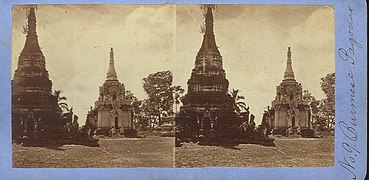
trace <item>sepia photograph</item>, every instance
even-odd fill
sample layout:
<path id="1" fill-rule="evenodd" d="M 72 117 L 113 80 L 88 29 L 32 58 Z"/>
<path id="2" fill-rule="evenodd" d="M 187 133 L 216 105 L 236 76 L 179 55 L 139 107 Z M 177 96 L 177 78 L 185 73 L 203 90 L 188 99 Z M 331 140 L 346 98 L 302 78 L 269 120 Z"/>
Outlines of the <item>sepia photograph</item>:
<path id="1" fill-rule="evenodd" d="M 13 6 L 12 89 L 12 135 L 13 167 L 103 167 L 107 168 L 160 167 L 329 167 L 334 165 L 335 97 L 334 15 L 332 6 L 231 5 L 17 5 Z"/>
<path id="2" fill-rule="evenodd" d="M 334 8 L 329 6 L 247 5 L 176 5 L 176 49 L 176 66 L 174 72 L 174 82 L 187 91 L 175 94 L 179 109 L 176 118 L 175 167 L 214 167 L 327 167 L 334 166 L 335 93 L 335 73 Z"/>
<path id="3" fill-rule="evenodd" d="M 14 5 L 12 9 L 13 13 L 12 48 L 12 132 L 13 168 L 55 168 L 87 167 L 120 168 L 145 167 L 174 167 L 174 117 L 172 92 L 175 87 L 172 83 L 174 74 L 171 70 L 174 65 L 175 6 L 171 5 Z"/>
<path id="4" fill-rule="evenodd" d="M 246 2 L 232 1 L 195 1 L 191 2 L 150 0 L 141 1 L 99 0 L 57 0 L 43 1 L 14 0 L 0 2 L 0 141 L 0 177 L 7 179 L 69 179 L 173 179 L 177 180 L 200 179 L 338 179 L 365 179 L 367 167 L 367 76 L 367 11 L 364 0 L 343 1 L 337 0 L 250 0 Z"/>

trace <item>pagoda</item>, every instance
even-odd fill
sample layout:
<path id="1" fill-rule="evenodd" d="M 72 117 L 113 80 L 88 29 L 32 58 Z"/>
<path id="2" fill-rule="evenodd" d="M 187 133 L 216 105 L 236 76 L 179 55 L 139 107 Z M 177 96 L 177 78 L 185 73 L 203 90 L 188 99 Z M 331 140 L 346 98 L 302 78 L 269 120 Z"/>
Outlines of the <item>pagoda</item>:
<path id="1" fill-rule="evenodd" d="M 135 128 L 133 121 L 133 107 L 130 101 L 127 100 L 125 96 L 125 89 L 124 84 L 119 82 L 116 71 L 114 65 L 114 52 L 112 47 L 110 51 L 110 55 L 109 68 L 107 74 L 106 79 L 102 86 L 99 87 L 99 95 L 98 99 L 95 103 L 95 107 L 88 112 L 86 124 L 92 125 L 93 129 L 96 129 L 96 134 L 99 135 L 99 134 L 108 135 L 115 131 L 118 134 L 123 134 L 126 136 L 135 136 L 136 131 L 134 130 Z"/>
<path id="2" fill-rule="evenodd" d="M 57 99 L 58 98 L 52 95 L 52 84 L 45 66 L 46 62 L 43 53 L 40 48 L 36 31 L 36 24 L 35 7 L 30 7 L 27 16 L 28 19 L 27 24 L 27 33 L 25 45 L 18 58 L 18 62 L 12 82 L 12 135 L 13 139 L 18 139 L 22 137 L 33 138 L 41 136 L 47 136 L 47 138 L 51 138 L 57 134 L 55 128 L 61 125 L 59 109 Z"/>
<path id="3" fill-rule="evenodd" d="M 292 68 L 291 49 L 292 48 L 288 47 L 287 58 L 287 64 L 286 69 L 284 73 L 284 78 L 279 86 L 276 87 L 276 97 L 272 102 L 272 106 L 270 110 L 271 114 L 271 120 L 270 124 L 274 134 L 284 134 L 288 128 L 301 129 L 311 129 L 310 116 L 310 107 L 308 103 L 302 96 L 303 90 L 302 85 L 295 80 L 294 72 Z"/>
<path id="4" fill-rule="evenodd" d="M 213 15 L 213 7 L 209 4 L 205 9 L 205 23 L 203 39 L 201 47 L 196 56 L 195 66 L 187 83 L 188 87 L 187 93 L 182 100 L 183 105 L 179 114 L 176 119 L 176 123 L 186 129 L 185 131 L 190 131 L 195 134 L 199 131 L 208 130 L 217 130 L 221 129 L 223 125 L 232 124 L 235 118 L 234 107 L 234 102 L 230 95 L 228 95 L 228 89 L 229 83 L 226 78 L 226 74 L 223 68 L 223 60 L 216 44 L 214 32 L 213 28 L 214 24 Z"/>

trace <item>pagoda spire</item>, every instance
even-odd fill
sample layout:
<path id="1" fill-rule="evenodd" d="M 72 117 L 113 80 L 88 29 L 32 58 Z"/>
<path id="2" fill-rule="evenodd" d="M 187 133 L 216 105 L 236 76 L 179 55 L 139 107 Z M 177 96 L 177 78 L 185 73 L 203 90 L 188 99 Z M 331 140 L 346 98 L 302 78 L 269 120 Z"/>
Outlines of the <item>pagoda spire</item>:
<path id="1" fill-rule="evenodd" d="M 111 46 L 110 56 L 109 69 L 107 75 L 107 80 L 117 80 L 117 74 L 115 70 L 114 63 L 114 54 L 113 49 Z"/>
<path id="2" fill-rule="evenodd" d="M 40 48 L 37 36 L 36 29 L 36 24 L 35 7 L 30 7 L 29 9 L 27 25 L 27 32 L 26 41 L 23 49 L 21 53 L 21 55 L 28 54 L 34 54 L 43 55 L 43 54 Z"/>
<path id="3" fill-rule="evenodd" d="M 206 10 L 205 19 L 205 32 L 204 32 L 202 45 L 199 51 L 199 53 L 210 52 L 214 52 L 219 54 L 219 50 L 218 49 L 215 41 L 215 37 L 213 29 L 214 23 L 212 11 L 213 11 L 213 7 L 209 5 L 209 6 L 206 7 L 205 12 Z"/>
<path id="4" fill-rule="evenodd" d="M 294 72 L 293 71 L 292 66 L 291 51 L 290 47 L 288 47 L 287 58 L 287 64 L 286 69 L 284 73 L 284 80 L 295 80 Z"/>

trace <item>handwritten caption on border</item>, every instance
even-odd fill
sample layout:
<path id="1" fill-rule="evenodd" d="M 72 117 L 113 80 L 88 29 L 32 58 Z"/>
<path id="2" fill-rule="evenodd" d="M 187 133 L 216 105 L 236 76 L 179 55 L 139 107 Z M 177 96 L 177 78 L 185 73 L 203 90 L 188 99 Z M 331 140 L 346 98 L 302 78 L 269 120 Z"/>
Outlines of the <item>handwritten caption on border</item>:
<path id="1" fill-rule="evenodd" d="M 339 58 L 344 61 L 348 67 L 347 75 L 349 79 L 349 97 L 350 101 L 349 110 L 347 115 L 349 118 L 345 120 L 340 120 L 338 123 L 340 131 L 344 136 L 344 139 L 341 144 L 344 150 L 344 154 L 343 159 L 338 161 L 339 165 L 352 175 L 352 179 L 357 179 L 356 172 L 356 163 L 358 156 L 361 152 L 357 149 L 358 139 L 358 135 L 356 127 L 358 126 L 357 116 L 356 112 L 357 113 L 355 83 L 356 78 L 354 73 L 356 58 L 355 49 L 364 47 L 355 39 L 354 28 L 353 13 L 354 9 L 348 5 L 348 12 L 349 10 L 348 18 L 346 19 L 348 30 L 349 44 L 347 49 L 342 47 L 338 49 Z"/>

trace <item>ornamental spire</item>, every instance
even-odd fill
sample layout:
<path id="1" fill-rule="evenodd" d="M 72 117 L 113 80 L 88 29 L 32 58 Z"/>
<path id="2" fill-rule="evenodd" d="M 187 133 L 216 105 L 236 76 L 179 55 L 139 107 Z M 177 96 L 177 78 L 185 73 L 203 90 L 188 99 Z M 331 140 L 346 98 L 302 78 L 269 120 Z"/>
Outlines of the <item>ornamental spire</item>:
<path id="1" fill-rule="evenodd" d="M 111 46 L 110 56 L 109 69 L 107 75 L 107 80 L 117 80 L 117 74 L 115 70 L 114 63 L 114 54 L 113 49 Z"/>
<path id="2" fill-rule="evenodd" d="M 219 52 L 215 41 L 215 37 L 213 29 L 214 23 L 213 25 L 214 19 L 213 21 L 213 16 L 212 12 L 215 7 L 213 6 L 215 5 L 206 5 L 205 8 L 205 26 L 203 38 L 203 42 L 201 47 L 199 51 L 199 53 L 210 52 L 214 52 L 219 54 Z"/>
<path id="3" fill-rule="evenodd" d="M 23 49 L 21 53 L 21 55 L 28 54 L 36 54 L 43 55 L 39 45 L 36 30 L 36 24 L 35 7 L 30 6 L 32 7 L 29 8 L 29 12 L 27 16 L 28 17 L 27 26 L 27 32 L 26 41 Z"/>
<path id="4" fill-rule="evenodd" d="M 292 68 L 292 64 L 291 53 L 290 47 L 288 47 L 287 58 L 287 64 L 286 69 L 284 73 L 284 80 L 295 80 L 294 73 Z"/>

